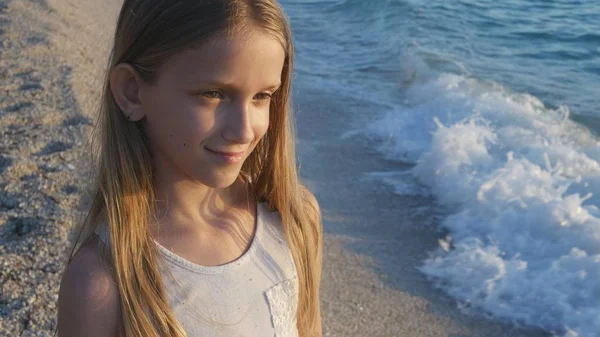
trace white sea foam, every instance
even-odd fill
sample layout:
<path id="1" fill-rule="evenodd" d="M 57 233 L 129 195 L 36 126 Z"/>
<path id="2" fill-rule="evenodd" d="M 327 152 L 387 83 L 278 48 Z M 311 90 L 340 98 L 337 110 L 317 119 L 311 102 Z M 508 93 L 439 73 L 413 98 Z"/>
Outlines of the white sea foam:
<path id="1" fill-rule="evenodd" d="M 435 283 L 460 300 L 463 308 L 475 308 L 509 320 L 539 326 L 562 335 L 583 337 L 600 336 L 600 141 L 585 128 L 569 120 L 569 108 L 550 109 L 532 95 L 514 93 L 498 85 L 451 74 L 443 74 L 423 77 L 409 76 L 411 83 L 405 90 L 405 105 L 368 127 L 367 132 L 381 141 L 381 151 L 394 159 L 416 163 L 411 172 L 420 182 L 428 187 L 439 202 L 455 211 L 441 223 L 449 232 L 448 240 L 440 242 L 440 249 L 424 262 L 421 270 L 431 276 Z M 396 192 L 405 194 L 407 184 L 405 177 Z M 384 177 L 389 182 L 390 174 Z"/>

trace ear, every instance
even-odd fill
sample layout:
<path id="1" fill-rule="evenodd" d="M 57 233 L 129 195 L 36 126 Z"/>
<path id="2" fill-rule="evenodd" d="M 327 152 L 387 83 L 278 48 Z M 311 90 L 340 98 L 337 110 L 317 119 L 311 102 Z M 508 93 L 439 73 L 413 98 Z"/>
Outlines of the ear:
<path id="1" fill-rule="evenodd" d="M 117 65 L 111 70 L 110 77 L 110 87 L 114 100 L 126 117 L 130 117 L 129 120 L 133 121 L 137 121 L 143 118 L 145 114 L 141 108 L 140 92 L 140 88 L 142 84 L 142 79 L 134 68 L 130 64 L 122 63 Z"/>

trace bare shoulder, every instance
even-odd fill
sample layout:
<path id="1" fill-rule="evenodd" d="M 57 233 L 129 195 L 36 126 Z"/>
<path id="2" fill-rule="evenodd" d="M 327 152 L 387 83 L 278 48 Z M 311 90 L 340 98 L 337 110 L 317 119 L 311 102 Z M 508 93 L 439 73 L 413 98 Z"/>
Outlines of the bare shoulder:
<path id="1" fill-rule="evenodd" d="M 119 296 L 117 287 L 110 271 L 102 260 L 100 249 L 97 245 L 91 244 L 82 248 L 64 271 L 60 285 L 58 307 L 58 337 L 80 336 L 109 337 L 118 336 L 120 321 Z"/>

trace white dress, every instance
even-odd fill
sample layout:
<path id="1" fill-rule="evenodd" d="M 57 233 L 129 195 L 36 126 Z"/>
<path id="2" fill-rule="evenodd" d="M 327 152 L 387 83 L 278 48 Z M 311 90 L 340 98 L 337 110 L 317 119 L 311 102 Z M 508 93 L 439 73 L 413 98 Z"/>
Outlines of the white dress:
<path id="1" fill-rule="evenodd" d="M 157 243 L 161 257 L 161 272 L 165 286 L 168 300 L 177 318 L 189 337 L 264 337 L 268 336 L 283 337 L 297 337 L 296 314 L 298 302 L 298 280 L 295 265 L 283 234 L 281 218 L 277 212 L 270 212 L 265 202 L 257 205 L 255 235 L 249 247 L 241 257 L 227 264 L 216 266 L 201 266 L 184 259 Z M 110 242 L 105 227 L 97 227 L 96 234 L 106 243 Z"/>

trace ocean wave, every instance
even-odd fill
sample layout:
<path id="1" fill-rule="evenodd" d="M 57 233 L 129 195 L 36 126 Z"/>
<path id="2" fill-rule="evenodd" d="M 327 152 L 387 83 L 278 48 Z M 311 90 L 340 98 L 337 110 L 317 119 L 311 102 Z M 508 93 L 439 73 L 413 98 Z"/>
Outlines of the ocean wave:
<path id="1" fill-rule="evenodd" d="M 420 62 L 415 63 L 400 80 L 404 85 L 404 104 L 361 131 L 379 142 L 381 152 L 390 158 L 415 164 L 411 172 L 420 183 L 426 186 L 440 204 L 454 211 L 440 224 L 450 233 L 421 268 L 439 286 L 458 299 L 465 310 L 482 310 L 496 317 L 536 326 L 568 336 L 597 337 L 600 330 L 600 212 L 600 141 L 587 128 L 571 120 L 568 107 L 549 108 L 533 95 L 514 92 L 494 82 L 487 82 L 457 74 L 433 72 Z M 399 181 L 398 193 L 406 193 L 406 179 Z"/>

